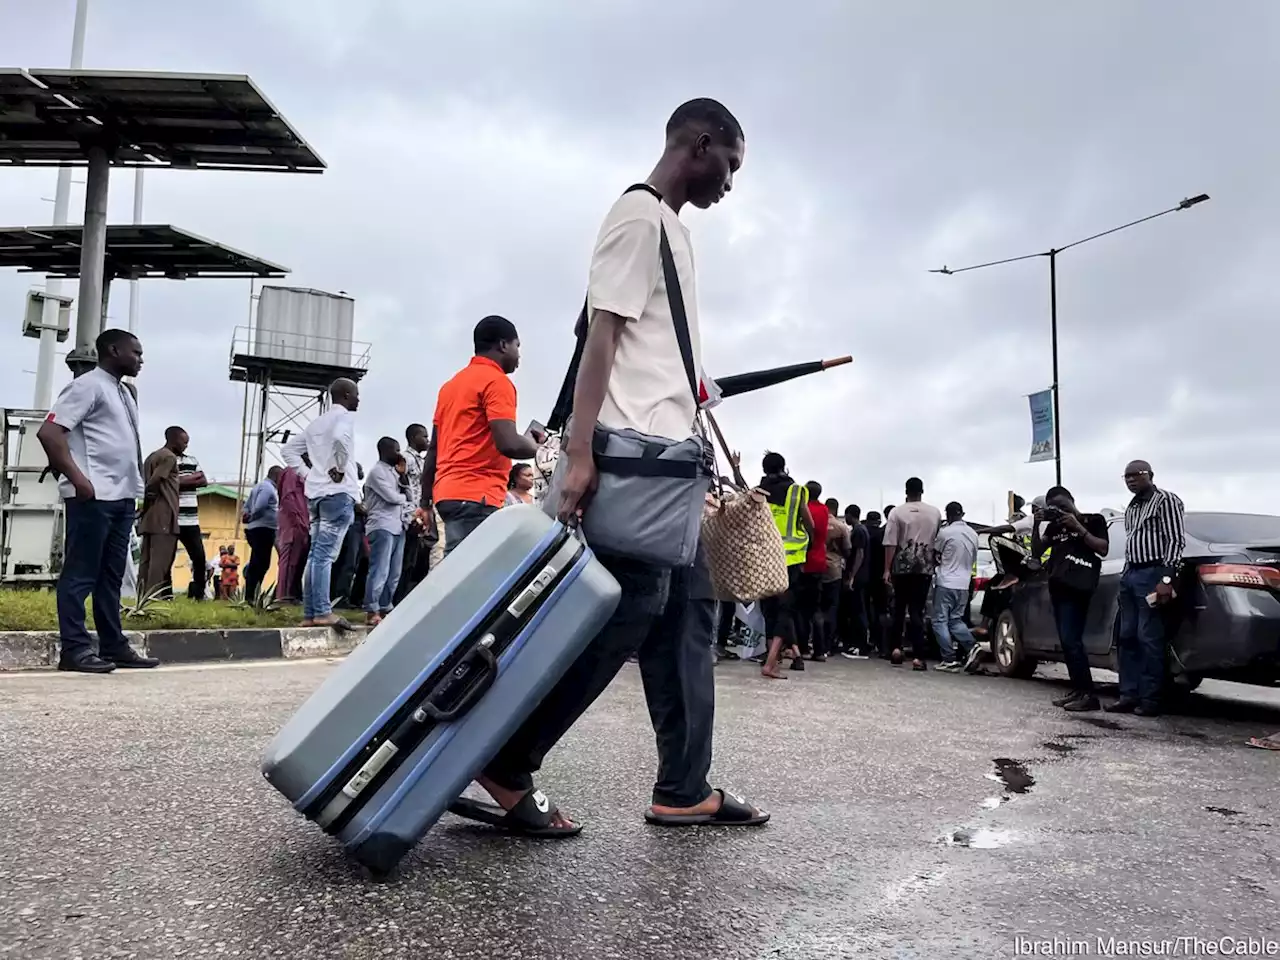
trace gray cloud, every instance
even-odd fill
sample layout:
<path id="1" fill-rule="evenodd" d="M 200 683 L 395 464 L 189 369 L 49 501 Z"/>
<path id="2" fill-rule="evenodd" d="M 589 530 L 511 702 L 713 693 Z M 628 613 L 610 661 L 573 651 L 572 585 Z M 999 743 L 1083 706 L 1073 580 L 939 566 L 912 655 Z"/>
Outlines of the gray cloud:
<path id="1" fill-rule="evenodd" d="M 1010 487 L 1032 494 L 1052 481 L 1051 466 L 1024 464 L 1030 437 L 1025 394 L 1049 385 L 1047 264 L 1038 260 L 947 278 L 926 272 L 1060 245 L 1207 191 L 1213 202 L 1064 253 L 1058 261 L 1065 480 L 1088 505 L 1120 505 L 1125 496 L 1118 474 L 1125 460 L 1142 455 L 1194 507 L 1277 511 L 1270 489 L 1280 446 L 1269 403 L 1277 298 L 1269 279 L 1280 248 L 1273 64 L 1280 10 L 1268 3 L 1080 2 L 1057 8 L 1000 2 L 937 4 L 810 3 L 795 9 L 760 3 L 355 3 L 290 0 L 205 6 L 127 0 L 92 6 L 85 61 L 97 67 L 248 72 L 331 164 L 323 177 L 157 172 L 147 180 L 147 220 L 174 223 L 295 268 L 291 284 L 349 291 L 357 300 L 357 336 L 374 344 L 360 420 L 363 444 L 430 416 L 437 386 L 467 359 L 470 325 L 487 312 L 504 312 L 521 327 L 526 362 L 517 376 L 523 416 L 545 416 L 563 371 L 594 232 L 612 196 L 651 169 L 667 113 L 689 95 L 721 97 L 747 128 L 748 159 L 732 196 L 714 211 L 687 214 L 697 246 L 704 353 L 713 374 L 852 352 L 853 366 L 725 404 L 721 422 L 750 465 L 766 447 L 784 451 L 799 476 L 819 478 L 841 500 L 897 500 L 906 475 L 924 476 L 931 500 L 961 499 L 982 520 Z M 187 424 L 199 455 L 221 475 L 235 473 L 242 393 L 225 378 L 232 327 L 246 321 L 247 283 L 155 281 L 143 287 L 144 427 L 155 439 L 171 419 Z M 7 9 L 0 59 L 14 65 L 64 64 L 73 2 L 62 0 Z M 0 208 L 11 223 L 48 221 L 53 172 L 0 171 Z M 26 340 L 0 358 L 8 405 L 29 402 L 35 342 Z M 0 276 L 0 301 L 15 311 L 30 277 Z M 129 218 L 129 176 L 115 177 L 112 217 Z M 123 321 L 127 292 L 118 284 L 112 312 Z"/>

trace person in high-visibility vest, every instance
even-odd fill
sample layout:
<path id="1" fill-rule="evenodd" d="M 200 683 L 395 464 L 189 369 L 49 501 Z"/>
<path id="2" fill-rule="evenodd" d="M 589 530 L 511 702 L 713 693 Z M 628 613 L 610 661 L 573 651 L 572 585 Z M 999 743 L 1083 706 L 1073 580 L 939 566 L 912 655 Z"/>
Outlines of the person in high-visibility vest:
<path id="1" fill-rule="evenodd" d="M 788 570 L 789 587 L 782 595 L 761 599 L 769 644 L 767 658 L 762 670 L 762 676 L 772 679 L 785 679 L 778 666 L 785 646 L 792 659 L 791 670 L 804 670 L 804 664 L 798 646 L 796 591 L 814 526 L 808 508 L 808 490 L 787 475 L 785 459 L 779 454 L 771 452 L 765 455 L 762 465 L 764 475 L 759 485 L 766 495 L 772 513 L 782 538 Z"/>

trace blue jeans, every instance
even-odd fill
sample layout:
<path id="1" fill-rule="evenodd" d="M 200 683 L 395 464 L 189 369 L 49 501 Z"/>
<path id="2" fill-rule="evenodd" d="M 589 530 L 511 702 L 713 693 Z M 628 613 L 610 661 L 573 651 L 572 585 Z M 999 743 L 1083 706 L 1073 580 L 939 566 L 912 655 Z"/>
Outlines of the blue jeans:
<path id="1" fill-rule="evenodd" d="M 959 643 L 961 656 L 967 657 L 975 642 L 972 634 L 964 619 L 969 602 L 968 588 L 948 588 L 935 585 L 933 599 L 933 626 L 943 662 L 950 662 L 956 659 L 955 641 Z"/>
<path id="2" fill-rule="evenodd" d="M 57 584 L 57 605 L 62 661 L 76 660 L 93 653 L 92 640 L 86 628 L 85 600 L 91 595 L 100 655 L 104 657 L 128 656 L 131 650 L 123 634 L 120 609 L 121 588 L 129 553 L 130 531 L 135 520 L 135 501 L 65 500 L 66 518 L 65 557 Z"/>
<path id="3" fill-rule="evenodd" d="M 1073 689 L 1082 693 L 1093 694 L 1094 688 L 1084 638 L 1088 610 L 1092 594 L 1064 588 L 1055 588 L 1051 582 L 1049 589 L 1050 598 L 1064 662 L 1068 670 Z"/>
<path id="4" fill-rule="evenodd" d="M 370 548 L 369 567 L 366 582 L 364 606 L 367 613 L 388 613 L 392 608 L 394 595 L 400 579 L 405 541 L 405 533 L 396 534 L 385 530 L 375 530 L 368 533 Z"/>
<path id="5" fill-rule="evenodd" d="M 1119 669 L 1119 693 L 1121 698 L 1136 700 L 1150 707 L 1158 707 L 1164 679 L 1165 631 L 1160 609 L 1149 605 L 1146 598 L 1155 590 L 1165 573 L 1162 567 L 1140 568 L 1127 567 L 1122 576 L 1118 598 L 1117 656 Z"/>
<path id="6" fill-rule="evenodd" d="M 305 620 L 327 617 L 332 611 L 330 592 L 332 568 L 341 548 L 347 531 L 354 519 L 354 499 L 349 495 L 340 493 L 309 501 L 311 524 L 311 547 L 308 559 L 303 594 L 303 615 Z"/>

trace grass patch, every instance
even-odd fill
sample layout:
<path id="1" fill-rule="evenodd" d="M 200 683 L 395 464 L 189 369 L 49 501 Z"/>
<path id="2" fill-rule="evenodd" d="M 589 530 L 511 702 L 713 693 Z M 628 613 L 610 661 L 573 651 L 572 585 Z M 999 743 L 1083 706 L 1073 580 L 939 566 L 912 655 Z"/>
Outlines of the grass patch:
<path id="1" fill-rule="evenodd" d="M 238 606 L 225 601 L 194 601 L 184 597 L 146 603 L 140 615 L 123 617 L 124 630 L 266 628 L 296 625 L 300 619 L 300 610 L 287 607 L 259 612 L 248 606 Z M 0 589 L 0 631 L 57 631 L 56 594 L 50 590 L 7 589 Z M 91 608 L 88 612 L 90 629 L 94 629 Z"/>

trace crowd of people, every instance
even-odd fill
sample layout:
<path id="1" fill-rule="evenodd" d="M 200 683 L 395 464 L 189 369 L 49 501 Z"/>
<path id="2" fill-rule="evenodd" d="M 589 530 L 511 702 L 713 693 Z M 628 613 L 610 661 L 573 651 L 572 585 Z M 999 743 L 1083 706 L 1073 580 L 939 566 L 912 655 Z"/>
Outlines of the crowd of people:
<path id="1" fill-rule="evenodd" d="M 330 409 L 285 443 L 283 461 L 249 494 L 244 517 L 251 547 L 245 591 L 257 592 L 272 549 L 279 553 L 278 597 L 302 602 L 302 624 L 348 628 L 332 601 L 351 594 L 359 557 L 368 558 L 362 604 L 373 625 L 495 510 L 532 500 L 536 478 L 526 463 L 547 437 L 537 424 L 518 430 L 515 373 L 521 342 L 511 321 L 490 315 L 474 327 L 474 356 L 440 389 L 430 428 L 414 422 L 405 432 L 407 446 L 383 436 L 367 477 L 356 460 L 355 425 L 360 389 L 348 379 L 332 384 Z M 595 429 L 631 431 L 662 443 L 683 443 L 699 433 L 699 407 L 716 385 L 703 375 L 696 296 L 692 239 L 679 214 L 686 203 L 707 209 L 727 197 L 746 153 L 742 127 L 722 104 L 704 99 L 683 104 L 668 121 L 662 156 L 645 182 L 624 192 L 604 219 L 593 252 L 571 392 L 573 417 L 561 435 L 554 499 L 543 507 L 563 521 L 582 520 L 601 475 L 592 448 Z M 595 555 L 622 587 L 618 606 L 600 633 L 476 779 L 497 805 L 459 799 L 453 812 L 525 835 L 572 836 L 581 828 L 534 786 L 543 759 L 631 657 L 638 660 L 658 750 L 658 771 L 646 819 L 665 826 L 762 825 L 769 815 L 730 791 L 711 786 L 715 637 L 718 605 L 702 545 L 691 567 L 641 560 L 623 543 Z M 779 454 L 770 453 L 760 483 L 783 541 L 789 573 L 785 592 L 763 600 L 769 641 L 761 673 L 771 679 L 837 652 L 858 658 L 867 651 L 926 670 L 929 608 L 943 668 L 956 671 L 976 646 L 965 617 L 977 539 L 958 502 L 941 511 L 924 502 L 920 480 L 906 482 L 906 501 L 881 515 L 823 500 L 820 484 L 796 484 Z M 196 465 L 184 466 L 186 432 L 172 428 L 162 449 L 142 463 L 135 396 L 125 379 L 141 372 L 142 346 L 130 333 L 110 329 L 97 338 L 98 368 L 74 380 L 61 394 L 39 434 L 67 501 L 66 559 L 58 587 L 62 669 L 96 673 L 157 663 L 131 650 L 120 628 L 119 596 L 130 533 L 141 500 L 148 581 L 171 569 L 173 544 L 186 542 L 194 564 L 203 547 L 184 527 L 188 501 L 205 479 Z M 1154 686 L 1164 648 L 1154 607 L 1170 598 L 1170 567 L 1181 558 L 1181 502 L 1152 483 L 1151 467 L 1135 462 L 1125 473 L 1134 495 L 1127 523 L 1129 565 L 1121 605 L 1121 700 L 1112 708 L 1148 714 L 1159 711 Z M 1097 576 L 1073 577 L 1076 565 L 1094 570 L 1105 547 L 1093 518 L 1078 512 L 1065 489 L 1049 490 L 1036 538 L 1051 545 L 1055 608 L 1064 646 L 1079 647 L 1080 612 Z M 1092 709 L 1097 701 L 1076 657 L 1068 709 Z M 92 594 L 98 637 L 97 650 L 85 628 L 84 602 Z"/>

